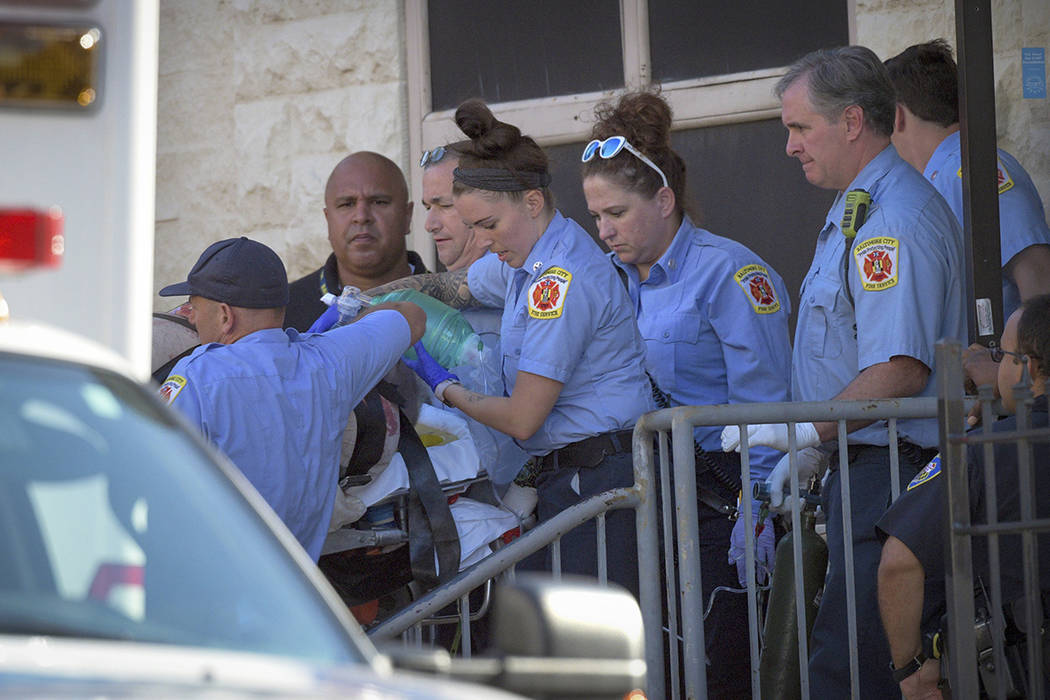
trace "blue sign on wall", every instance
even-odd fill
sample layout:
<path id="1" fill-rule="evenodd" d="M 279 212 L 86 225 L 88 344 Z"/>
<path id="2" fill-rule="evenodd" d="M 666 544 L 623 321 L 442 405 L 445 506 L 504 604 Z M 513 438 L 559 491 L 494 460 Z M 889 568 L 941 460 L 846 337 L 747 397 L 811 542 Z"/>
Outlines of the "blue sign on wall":
<path id="1" fill-rule="evenodd" d="M 1046 83 L 1046 69 L 1045 48 L 1022 48 L 1022 75 L 1023 97 L 1031 99 L 1043 99 L 1047 98 Z"/>

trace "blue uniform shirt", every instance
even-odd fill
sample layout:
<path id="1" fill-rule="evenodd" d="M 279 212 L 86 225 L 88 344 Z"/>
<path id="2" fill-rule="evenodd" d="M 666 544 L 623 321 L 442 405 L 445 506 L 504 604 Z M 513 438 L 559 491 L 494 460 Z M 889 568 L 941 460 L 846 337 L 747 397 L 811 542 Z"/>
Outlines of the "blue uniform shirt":
<path id="1" fill-rule="evenodd" d="M 228 345 L 213 343 L 201 346 L 176 364 L 161 390 L 163 396 L 193 424 L 237 466 L 315 560 L 319 557 L 331 518 L 338 478 L 342 436 L 351 412 L 369 390 L 393 367 L 411 340 L 408 324 L 398 312 L 385 310 L 372 313 L 356 323 L 321 334 L 300 334 L 293 329 L 268 329 L 254 332 Z"/>
<path id="2" fill-rule="evenodd" d="M 643 366 L 644 349 L 625 289 L 616 271 L 590 237 L 579 225 L 557 213 L 520 269 L 512 270 L 509 285 L 505 271 L 494 265 L 474 263 L 467 276 L 471 294 L 482 303 L 503 305 L 501 331 L 502 371 L 506 396 L 512 394 L 519 369 L 564 383 L 559 398 L 543 425 L 522 447 L 531 455 L 540 455 L 588 437 L 632 426 L 640 415 L 654 408 Z"/>
<path id="3" fill-rule="evenodd" d="M 998 173 L 1001 261 L 1004 268 L 1012 258 L 1026 248 L 1033 245 L 1050 245 L 1050 228 L 1047 224 L 1041 199 L 1029 175 L 1013 156 L 998 148 Z M 945 139 L 932 154 L 923 174 L 945 198 L 960 223 L 963 219 L 963 206 L 960 133 L 956 132 Z M 1002 284 L 1004 320 L 1021 304 L 1018 286 L 1004 274 Z"/>
<path id="4" fill-rule="evenodd" d="M 673 405 L 700 405 L 790 400 L 791 347 L 788 326 L 790 304 L 782 278 L 757 255 L 739 243 L 699 228 L 686 217 L 667 250 L 651 267 L 647 281 L 640 281 L 636 266 L 622 263 L 610 252 L 612 261 L 627 272 L 629 293 L 637 314 L 637 322 L 646 346 L 646 368 Z M 782 453 L 768 448 L 759 447 L 752 449 L 752 477 L 764 480 Z M 720 427 L 697 427 L 696 438 L 705 450 L 721 451 Z"/>
<path id="5" fill-rule="evenodd" d="M 865 189 L 872 198 L 871 210 L 856 236 L 849 261 L 849 294 L 844 290 L 844 257 L 847 241 L 839 228 L 845 208 L 845 193 L 839 194 L 818 237 L 814 259 L 802 285 L 793 355 L 792 398 L 802 401 L 823 401 L 837 396 L 862 370 L 898 355 L 916 358 L 932 370 L 928 382 L 918 396 L 936 395 L 935 343 L 943 337 L 966 342 L 962 237 L 957 219 L 930 184 L 889 146 L 865 166 L 846 190 Z M 898 433 L 917 444 L 927 448 L 938 444 L 936 420 L 898 420 Z M 850 443 L 886 445 L 888 438 L 884 422 L 850 433 Z"/>

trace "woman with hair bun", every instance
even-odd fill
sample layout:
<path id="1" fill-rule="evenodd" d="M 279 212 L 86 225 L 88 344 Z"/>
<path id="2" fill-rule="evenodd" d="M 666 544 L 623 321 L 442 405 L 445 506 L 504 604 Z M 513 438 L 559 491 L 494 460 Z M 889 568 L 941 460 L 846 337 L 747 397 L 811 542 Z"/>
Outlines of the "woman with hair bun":
<path id="1" fill-rule="evenodd" d="M 417 345 L 421 360 L 413 366 L 441 400 L 482 423 L 511 435 L 526 452 L 539 459 L 537 516 L 542 521 L 594 494 L 633 484 L 632 429 L 639 415 L 655 408 L 643 367 L 644 348 L 625 289 L 616 271 L 590 236 L 576 223 L 562 216 L 553 206 L 547 157 L 539 146 L 513 126 L 497 120 L 483 102 L 475 100 L 461 104 L 454 118 L 470 141 L 454 172 L 454 202 L 457 212 L 495 254 L 483 257 L 462 273 L 413 276 L 374 291 L 385 292 L 394 286 L 413 287 L 460 308 L 477 304 L 502 307 L 501 338 L 503 396 L 484 395 L 469 390 Z M 608 577 L 637 594 L 638 584 L 635 526 L 632 510 L 614 510 L 606 515 Z M 595 525 L 592 521 L 563 536 L 561 543 L 561 567 L 564 572 L 597 575 Z"/>
<path id="2" fill-rule="evenodd" d="M 770 266 L 744 245 L 697 227 L 686 212 L 686 166 L 670 145 L 671 109 L 663 98 L 650 92 L 634 92 L 598 106 L 591 140 L 582 154 L 583 190 L 600 237 L 611 248 L 611 260 L 625 273 L 633 310 L 646 346 L 646 369 L 670 406 L 789 400 L 791 350 L 788 330 L 789 302 L 782 279 Z M 743 512 L 735 525 L 710 504 L 736 500 L 740 484 L 740 454 L 721 452 L 720 427 L 697 427 L 694 436 L 703 453 L 698 461 L 700 555 L 705 608 L 716 587 L 734 588 L 745 582 Z M 718 591 L 705 623 L 709 698 L 751 698 L 746 595 Z M 766 448 L 751 449 L 751 479 L 764 481 L 780 454 Z M 756 559 L 761 577 L 773 564 L 773 528 L 766 521 L 759 537 Z"/>

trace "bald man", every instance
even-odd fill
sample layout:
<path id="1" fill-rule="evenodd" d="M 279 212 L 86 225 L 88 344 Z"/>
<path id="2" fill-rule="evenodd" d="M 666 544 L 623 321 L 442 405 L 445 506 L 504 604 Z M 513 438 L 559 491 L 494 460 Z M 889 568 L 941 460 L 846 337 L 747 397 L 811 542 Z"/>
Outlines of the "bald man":
<path id="1" fill-rule="evenodd" d="M 324 198 L 329 241 L 333 250 L 323 267 L 290 284 L 290 298 L 284 325 L 305 332 L 326 308 L 320 299 L 325 292 L 339 295 L 346 284 L 366 290 L 409 275 L 428 272 L 423 262 L 416 252 L 405 250 L 413 207 L 404 175 L 393 161 L 377 153 L 362 151 L 346 157 L 335 166 L 327 181 Z"/>

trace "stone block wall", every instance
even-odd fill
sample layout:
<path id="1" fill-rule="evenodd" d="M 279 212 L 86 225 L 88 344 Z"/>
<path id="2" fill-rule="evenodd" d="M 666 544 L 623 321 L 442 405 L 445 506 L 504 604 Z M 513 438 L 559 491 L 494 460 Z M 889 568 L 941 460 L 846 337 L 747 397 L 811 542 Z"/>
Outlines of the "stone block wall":
<path id="1" fill-rule="evenodd" d="M 293 279 L 317 267 L 329 252 L 322 210 L 324 182 L 335 163 L 349 152 L 365 149 L 383 153 L 409 170 L 404 0 L 160 0 L 160 36 L 155 287 L 182 280 L 201 250 L 211 241 L 244 234 L 271 245 L 283 258 Z M 1050 101 L 1021 99 L 1020 47 L 1050 47 L 1050 4 L 1043 0 L 992 0 L 999 144 L 1014 154 L 1031 173 L 1050 212 Z M 954 0 L 854 0 L 857 40 L 884 58 L 929 38 L 944 37 L 955 44 Z M 413 231 L 416 248 L 427 244 L 426 232 Z M 157 297 L 153 307 L 163 310 L 172 304 Z"/>
<path id="2" fill-rule="evenodd" d="M 293 279 L 317 267 L 330 253 L 322 210 L 324 184 L 334 164 L 353 150 L 373 150 L 387 155 L 407 170 L 406 86 L 403 0 L 161 0 L 157 160 L 157 222 L 154 278 L 156 288 L 182 279 L 205 246 L 216 239 L 244 235 L 263 241 L 281 255 Z M 171 300 L 155 298 L 154 309 L 171 308 Z"/>
<path id="3" fill-rule="evenodd" d="M 1050 215 L 1050 100 L 1023 99 L 1021 81 L 1021 47 L 1043 47 L 1050 50 L 1050 4 L 1045 0 L 992 0 L 993 57 L 995 78 L 997 135 L 999 146 L 1014 155 L 1030 174 L 1041 195 L 1046 211 Z M 956 45 L 954 0 L 856 0 L 857 43 L 869 46 L 882 58 L 895 55 L 912 44 L 941 37 Z"/>

